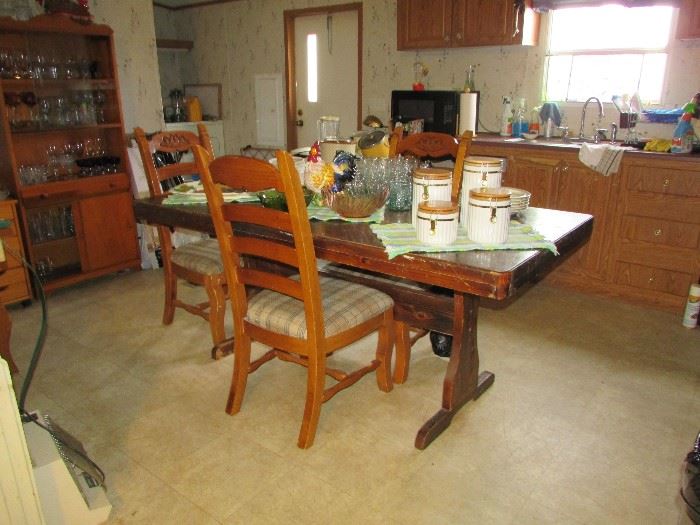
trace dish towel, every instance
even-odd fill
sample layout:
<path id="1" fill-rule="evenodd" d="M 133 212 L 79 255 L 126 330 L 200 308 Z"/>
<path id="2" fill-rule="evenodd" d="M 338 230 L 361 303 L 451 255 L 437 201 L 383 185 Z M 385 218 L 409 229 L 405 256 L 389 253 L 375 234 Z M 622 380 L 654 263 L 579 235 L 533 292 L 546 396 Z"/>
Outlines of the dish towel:
<path id="1" fill-rule="evenodd" d="M 594 144 L 582 143 L 579 153 L 579 160 L 584 164 L 594 170 L 606 176 L 616 173 L 619 168 L 623 153 L 626 148 L 618 146 L 603 144 Z"/>
<path id="2" fill-rule="evenodd" d="M 509 226 L 508 237 L 504 244 L 489 244 L 477 243 L 468 239 L 465 229 L 459 229 L 456 242 L 450 245 L 442 246 L 437 246 L 421 243 L 417 238 L 416 229 L 409 223 L 381 224 L 369 224 L 372 230 L 383 243 L 389 259 L 411 252 L 449 252 L 483 250 L 521 250 L 544 249 L 548 250 L 557 256 L 559 254 L 553 242 L 547 240 L 529 225 L 520 223 L 516 221 L 511 221 Z"/>

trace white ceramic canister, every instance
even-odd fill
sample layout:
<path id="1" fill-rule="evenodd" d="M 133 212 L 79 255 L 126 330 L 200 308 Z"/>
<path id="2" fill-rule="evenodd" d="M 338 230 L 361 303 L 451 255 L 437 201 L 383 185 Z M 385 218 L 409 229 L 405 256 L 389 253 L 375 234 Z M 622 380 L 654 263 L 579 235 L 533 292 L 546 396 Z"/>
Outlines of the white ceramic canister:
<path id="1" fill-rule="evenodd" d="M 448 169 L 432 168 L 416 168 L 413 172 L 412 224 L 416 227 L 416 220 L 418 207 L 421 202 L 432 201 L 450 201 L 452 188 L 452 174 Z"/>
<path id="2" fill-rule="evenodd" d="M 422 202 L 418 205 L 417 216 L 417 237 L 422 243 L 439 246 L 446 246 L 454 243 L 457 237 L 458 223 L 458 207 L 448 200 L 446 201 L 426 201 Z"/>
<path id="3" fill-rule="evenodd" d="M 467 214 L 467 234 L 469 239 L 475 242 L 490 244 L 501 244 L 507 241 L 510 216 L 510 194 L 507 190 L 500 188 L 481 188 L 469 190 L 469 200 Z"/>
<path id="4" fill-rule="evenodd" d="M 469 190 L 474 188 L 495 187 L 501 187 L 502 175 L 505 169 L 505 159 L 496 157 L 478 156 L 467 156 L 464 162 L 463 176 L 460 199 L 461 210 L 464 210 L 460 217 L 460 224 L 465 228 L 467 227 L 468 217 L 467 213 L 469 198 Z"/>

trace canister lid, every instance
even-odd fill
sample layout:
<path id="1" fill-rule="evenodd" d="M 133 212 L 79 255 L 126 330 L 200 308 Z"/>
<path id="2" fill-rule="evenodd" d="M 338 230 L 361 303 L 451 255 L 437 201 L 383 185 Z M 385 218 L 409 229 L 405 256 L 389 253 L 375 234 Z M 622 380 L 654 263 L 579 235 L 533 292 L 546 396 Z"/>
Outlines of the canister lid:
<path id="1" fill-rule="evenodd" d="M 480 156 L 467 156 L 464 161 L 465 164 L 481 166 L 498 167 L 502 166 L 504 162 L 504 159 L 496 157 Z"/>
<path id="2" fill-rule="evenodd" d="M 442 215 L 457 213 L 459 207 L 450 201 L 444 201 L 434 200 L 432 201 L 424 201 L 418 204 L 418 211 L 433 214 L 437 214 Z"/>
<path id="3" fill-rule="evenodd" d="M 469 197 L 477 200 L 494 201 L 510 201 L 510 191 L 504 188 L 498 187 L 482 187 L 469 190 Z"/>
<path id="4" fill-rule="evenodd" d="M 425 167 L 421 168 L 416 168 L 413 172 L 413 177 L 418 178 L 436 180 L 446 180 L 451 178 L 452 174 L 450 170 L 439 168 L 434 168 Z"/>

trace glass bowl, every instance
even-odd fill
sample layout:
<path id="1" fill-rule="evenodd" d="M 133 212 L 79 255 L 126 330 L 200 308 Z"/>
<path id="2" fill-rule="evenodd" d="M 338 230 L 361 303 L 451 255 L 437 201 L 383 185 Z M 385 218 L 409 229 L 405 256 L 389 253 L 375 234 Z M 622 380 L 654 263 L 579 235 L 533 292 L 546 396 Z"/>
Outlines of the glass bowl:
<path id="1" fill-rule="evenodd" d="M 385 204 L 389 193 L 389 187 L 378 188 L 373 191 L 368 191 L 363 188 L 356 188 L 351 185 L 346 185 L 344 189 L 337 192 L 333 192 L 329 190 L 323 190 L 322 193 L 327 206 L 343 217 L 350 218 L 366 218 L 379 209 Z"/>
<path id="2" fill-rule="evenodd" d="M 257 193 L 257 196 L 261 203 L 264 207 L 271 208 L 283 211 L 288 211 L 286 200 L 284 193 L 283 193 L 273 189 L 262 191 Z M 308 206 L 314 196 L 314 192 L 303 186 L 303 190 L 306 206 Z"/>

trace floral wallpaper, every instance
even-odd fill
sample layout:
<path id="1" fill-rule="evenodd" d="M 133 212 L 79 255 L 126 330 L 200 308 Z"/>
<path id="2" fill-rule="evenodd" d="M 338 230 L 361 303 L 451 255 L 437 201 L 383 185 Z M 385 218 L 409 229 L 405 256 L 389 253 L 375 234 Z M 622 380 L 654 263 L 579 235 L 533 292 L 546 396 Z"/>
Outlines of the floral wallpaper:
<path id="1" fill-rule="evenodd" d="M 127 134 L 133 133 L 133 127 L 140 126 L 149 131 L 161 129 L 163 120 L 157 56 L 156 52 L 153 11 L 152 2 L 144 0 L 91 0 L 89 6 L 95 22 L 109 25 L 114 30 L 115 51 L 118 68 L 125 130 Z"/>
<path id="2" fill-rule="evenodd" d="M 162 96 L 185 83 L 221 83 L 224 125 L 227 151 L 233 153 L 256 140 L 254 76 L 258 74 L 285 74 L 283 10 L 344 3 L 340 0 L 240 0 L 175 11 L 152 7 L 148 0 L 91 0 L 91 8 L 97 20 L 108 23 L 114 27 L 127 131 L 136 124 L 152 129 L 162 125 Z M 397 51 L 396 46 L 396 0 L 363 0 L 363 114 L 373 113 L 388 122 L 391 89 L 410 89 L 413 78 L 413 63 L 420 60 L 428 69 L 427 85 L 429 89 L 458 89 L 463 86 L 467 65 L 476 64 L 476 87 L 481 93 L 480 111 L 481 129 L 497 130 L 500 118 L 502 96 L 525 97 L 529 107 L 540 103 L 545 52 L 544 45 L 531 47 L 507 46 L 411 51 Z M 674 40 L 671 45 L 668 67 L 670 81 L 664 95 L 663 105 L 674 106 L 687 102 L 700 87 L 696 81 L 700 76 L 700 42 L 682 42 Z M 192 40 L 195 48 L 187 52 L 155 52 L 155 34 L 165 37 Z M 673 126 L 647 125 L 640 130 L 642 134 L 671 137 Z M 563 106 L 564 122 L 576 128 L 580 113 L 580 108 Z M 606 104 L 605 126 L 617 118 L 611 104 Z M 541 35 L 547 35 L 547 15 L 542 15 Z"/>

